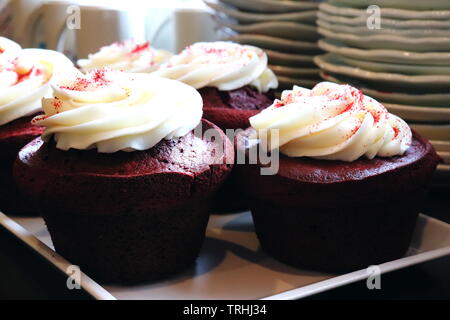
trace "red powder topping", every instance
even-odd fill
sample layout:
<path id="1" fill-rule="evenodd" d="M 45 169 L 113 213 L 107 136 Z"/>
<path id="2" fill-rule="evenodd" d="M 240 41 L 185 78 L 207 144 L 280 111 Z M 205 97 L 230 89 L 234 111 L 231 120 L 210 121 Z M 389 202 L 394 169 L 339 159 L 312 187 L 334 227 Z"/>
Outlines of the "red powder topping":
<path id="1" fill-rule="evenodd" d="M 0 54 L 1 54 L 6 50 L 4 48 L 0 48 Z"/>
<path id="2" fill-rule="evenodd" d="M 34 117 L 31 122 L 34 126 L 37 122 L 42 121 L 48 118 L 50 116 L 43 115 L 41 115 L 39 116 Z"/>
<path id="3" fill-rule="evenodd" d="M 396 127 L 392 127 L 394 131 L 394 139 L 398 137 L 399 133 L 399 129 Z"/>
<path id="4" fill-rule="evenodd" d="M 34 67 L 32 67 L 27 73 L 23 74 L 18 74 L 17 82 L 15 83 L 19 83 L 29 76 L 30 76 L 34 69 Z"/>
<path id="5" fill-rule="evenodd" d="M 58 98 L 56 96 L 52 103 L 53 106 L 57 113 L 59 113 L 62 106 L 62 101 Z"/>
<path id="6" fill-rule="evenodd" d="M 222 54 L 226 53 L 226 49 L 222 48 L 205 48 L 203 49 L 204 53 L 209 54 L 224 55 Z"/>
<path id="7" fill-rule="evenodd" d="M 150 43 L 148 42 L 146 42 L 142 44 L 138 44 L 131 50 L 130 54 L 135 54 L 139 53 L 144 50 L 146 50 L 150 47 Z"/>
<path id="8" fill-rule="evenodd" d="M 285 105 L 282 101 L 278 100 L 277 99 L 274 105 L 275 108 L 283 107 Z"/>
<path id="9" fill-rule="evenodd" d="M 86 91 L 90 88 L 99 88 L 106 85 L 111 82 L 105 77 L 106 71 L 105 69 L 97 69 L 89 73 L 87 77 L 78 77 L 75 82 L 72 86 L 60 86 L 61 89 L 76 91 Z"/>
<path id="10" fill-rule="evenodd" d="M 369 111 L 374 119 L 374 122 L 377 123 L 378 123 L 381 117 L 382 112 L 378 110 L 369 110 Z"/>

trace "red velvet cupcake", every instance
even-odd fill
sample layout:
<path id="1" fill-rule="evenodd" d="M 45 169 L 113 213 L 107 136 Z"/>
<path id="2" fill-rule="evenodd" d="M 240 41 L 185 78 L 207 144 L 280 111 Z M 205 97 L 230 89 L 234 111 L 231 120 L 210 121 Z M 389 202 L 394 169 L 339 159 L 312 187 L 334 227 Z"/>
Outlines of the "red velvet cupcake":
<path id="1" fill-rule="evenodd" d="M 352 87 L 327 83 L 321 83 L 311 90 L 296 87 L 291 91 L 284 91 L 281 100 L 276 100 L 272 106 L 250 119 L 252 126 L 237 137 L 238 153 L 244 154 L 248 163 L 255 153 L 253 149 L 265 146 L 271 151 L 271 161 L 254 165 L 237 166 L 239 181 L 249 200 L 257 235 L 263 249 L 282 262 L 301 268 L 332 272 L 346 272 L 395 259 L 404 255 L 409 246 L 415 224 L 439 158 L 429 142 L 411 131 L 404 121 L 388 112 L 381 104 Z M 260 174 L 262 168 L 272 170 L 264 175 Z"/>
<path id="2" fill-rule="evenodd" d="M 199 90 L 204 102 L 204 117 L 217 125 L 224 130 L 229 129 L 245 128 L 249 126 L 248 118 L 254 115 L 271 104 L 274 98 L 272 90 L 278 88 L 278 82 L 276 76 L 267 66 L 268 59 L 266 53 L 257 47 L 229 42 L 200 42 L 187 47 L 179 54 L 175 56 L 155 73 L 160 76 L 181 81 Z"/>
<path id="3" fill-rule="evenodd" d="M 20 189 L 35 200 L 49 230 L 56 251 L 90 275 L 103 282 L 128 283 L 158 279 L 184 270 L 194 263 L 202 245 L 209 216 L 208 209 L 210 199 L 232 169 L 234 155 L 233 146 L 220 129 L 206 120 L 201 121 L 202 109 L 201 97 L 196 90 L 180 82 L 139 74 L 95 70 L 85 76 L 80 73 L 69 76 L 54 86 L 54 98 L 43 100 L 45 116 L 37 117 L 34 122 L 46 127 L 44 134 L 21 150 L 15 165 L 15 180 Z"/>
<path id="4" fill-rule="evenodd" d="M 61 54 L 49 50 L 31 49 L 21 50 L 18 45 L 5 38 L 0 38 L 0 74 L 2 89 L 0 96 L 0 202 L 0 210 L 9 214 L 33 214 L 32 206 L 24 200 L 15 188 L 12 179 L 12 166 L 18 152 L 23 146 L 42 133 L 43 129 L 32 125 L 30 122 L 34 115 L 41 110 L 41 99 L 50 92 L 49 82 L 59 68 L 72 67 L 72 63 Z"/>

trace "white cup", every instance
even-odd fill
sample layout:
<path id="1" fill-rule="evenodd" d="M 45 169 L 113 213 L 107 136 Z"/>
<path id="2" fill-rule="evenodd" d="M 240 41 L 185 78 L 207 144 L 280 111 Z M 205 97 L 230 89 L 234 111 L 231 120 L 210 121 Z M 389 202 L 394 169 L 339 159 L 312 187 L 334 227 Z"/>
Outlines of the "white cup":
<path id="1" fill-rule="evenodd" d="M 216 31 L 217 27 L 216 22 L 212 19 L 211 10 L 199 0 L 187 0 L 183 1 L 177 0 L 167 0 L 163 2 L 143 2 L 142 12 L 146 12 L 146 37 L 151 43 L 153 47 L 166 50 L 177 53 L 187 46 L 196 42 L 203 41 L 213 41 L 217 40 L 217 35 Z"/>
<path id="2" fill-rule="evenodd" d="M 76 36 L 76 50 L 78 58 L 85 58 L 90 53 L 96 52 L 101 47 L 119 41 L 123 41 L 129 39 L 133 39 L 140 42 L 145 40 L 145 24 L 144 13 L 138 10 L 132 9 L 124 10 L 126 9 L 100 6 L 82 5 L 80 8 L 81 23 L 80 28 L 75 30 Z"/>
<path id="3" fill-rule="evenodd" d="M 39 47 L 54 50 L 62 51 L 62 35 L 66 28 L 67 10 L 71 3 L 68 1 L 50 1 L 42 2 L 41 0 L 41 5 L 35 6 L 28 16 L 25 25 L 22 30 L 22 45 L 25 47 Z"/>

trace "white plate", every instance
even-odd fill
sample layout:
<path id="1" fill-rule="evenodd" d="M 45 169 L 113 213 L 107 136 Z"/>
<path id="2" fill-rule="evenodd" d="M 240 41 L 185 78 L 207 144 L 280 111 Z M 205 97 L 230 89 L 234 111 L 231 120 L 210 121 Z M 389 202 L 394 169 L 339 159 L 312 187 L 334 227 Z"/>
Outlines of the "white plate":
<path id="1" fill-rule="evenodd" d="M 350 46 L 367 49 L 385 49 L 406 50 L 416 52 L 443 51 L 450 51 L 450 37 L 439 37 L 417 38 L 412 38 L 390 35 L 370 35 L 360 36 L 352 34 L 342 33 L 337 33 L 321 27 L 318 27 L 318 32 L 325 37 L 331 39 L 340 41 Z"/>
<path id="2" fill-rule="evenodd" d="M 318 26 L 336 32 L 349 34 L 353 34 L 359 36 L 373 36 L 377 35 L 390 36 L 396 36 L 410 38 L 439 37 L 450 37 L 450 31 L 448 25 L 446 29 L 434 29 L 422 27 L 420 28 L 415 28 L 399 29 L 387 27 L 384 23 L 384 19 L 380 29 L 375 28 L 370 30 L 366 25 L 344 25 L 336 23 L 331 23 L 319 18 L 317 21 Z"/>
<path id="3" fill-rule="evenodd" d="M 365 83 L 374 85 L 381 90 L 391 90 L 393 91 L 412 90 L 436 92 L 450 91 L 450 75 L 417 75 L 413 76 L 394 73 L 373 72 L 350 66 L 342 61 L 337 55 L 331 54 L 325 54 L 327 55 L 316 56 L 313 61 L 322 69 L 330 73 L 345 75 L 349 77 L 365 80 Z"/>
<path id="4" fill-rule="evenodd" d="M 299 68 L 284 66 L 273 65 L 269 65 L 269 68 L 274 71 L 276 75 L 297 78 L 318 78 L 319 76 L 320 69 L 316 68 Z"/>
<path id="5" fill-rule="evenodd" d="M 313 61 L 314 55 L 290 54 L 266 49 L 265 51 L 269 58 L 269 64 L 297 67 L 316 67 Z"/>
<path id="6" fill-rule="evenodd" d="M 438 155 L 443 159 L 444 163 L 445 164 L 449 165 L 450 163 L 450 152 L 438 152 Z"/>
<path id="7" fill-rule="evenodd" d="M 381 6 L 381 16 L 383 19 L 387 18 L 405 20 L 450 20 L 450 10 L 436 10 L 436 8 L 431 7 L 432 10 L 413 10 L 390 8 L 387 6 Z M 366 17 L 371 14 L 367 12 L 367 7 L 376 1 L 369 1 L 371 2 L 368 6 L 363 6 L 363 9 L 359 9 L 355 6 L 348 6 L 325 2 L 320 4 L 319 7 L 320 11 L 325 12 L 329 14 L 350 17 Z M 429 2 L 424 0 L 424 4 Z"/>
<path id="8" fill-rule="evenodd" d="M 448 152 L 450 152 L 450 141 L 444 141 L 434 140 L 430 140 L 430 142 L 434 147 L 437 151 Z"/>
<path id="9" fill-rule="evenodd" d="M 299 12 L 292 12 L 277 14 L 268 14 L 254 13 L 242 12 L 229 7 L 224 6 L 216 3 L 210 0 L 203 0 L 207 5 L 217 11 L 237 20 L 240 23 L 246 24 L 249 23 L 265 22 L 274 21 L 292 21 L 305 23 L 315 25 L 317 15 L 317 11 L 315 10 Z"/>
<path id="10" fill-rule="evenodd" d="M 419 52 L 421 53 L 399 50 L 374 49 L 370 50 L 362 49 L 348 47 L 340 42 L 329 39 L 321 39 L 318 43 L 320 48 L 326 51 L 344 56 L 363 60 L 384 62 L 425 65 L 443 65 L 450 66 L 450 53 L 440 52 Z"/>
<path id="11" fill-rule="evenodd" d="M 312 42 L 296 41 L 277 38 L 263 35 L 251 34 L 239 34 L 226 37 L 225 40 L 228 40 L 240 43 L 245 44 L 253 45 L 264 49 L 268 49 L 282 52 L 286 53 L 315 54 L 322 52 L 319 48 L 316 42 Z"/>
<path id="12" fill-rule="evenodd" d="M 197 299 L 297 299 L 365 279 L 369 276 L 366 269 L 340 275 L 333 275 L 296 269 L 278 262 L 261 251 L 253 227 L 251 215 L 247 213 L 227 215 L 212 215 L 208 225 L 205 243 L 195 265 L 186 272 L 169 279 L 148 284 L 128 286 L 101 286 L 94 282 L 82 282 L 82 286 L 91 292 L 98 299 L 177 299 L 193 300 Z M 378 265 L 382 273 L 393 271 L 450 254 L 450 224 L 420 214 L 409 250 L 405 257 Z M 58 255 L 52 251 L 53 246 L 43 220 L 39 218 L 17 218 L 11 219 L 0 213 L 0 224 L 52 263 L 58 266 Z"/>
<path id="13" fill-rule="evenodd" d="M 267 35 L 268 36 L 293 40 L 297 41 L 299 40 L 303 40 L 315 42 L 319 38 L 319 34 L 317 32 L 317 28 L 314 26 L 292 22 L 286 22 L 281 21 L 277 22 L 270 22 L 250 24 L 245 25 L 226 23 L 221 23 L 221 25 L 231 29 L 232 30 L 239 33 Z"/>
<path id="14" fill-rule="evenodd" d="M 409 75 L 450 75 L 450 66 L 428 66 L 418 65 L 400 64 L 368 61 L 345 57 L 346 56 L 339 56 L 340 60 L 351 66 L 367 70 L 369 71 L 380 72 L 397 73 Z"/>
<path id="15" fill-rule="evenodd" d="M 450 27 L 450 20 L 414 20 L 408 19 L 409 20 L 392 19 L 386 18 L 383 14 L 380 25 L 382 28 L 403 29 L 444 29 Z M 367 27 L 367 23 L 369 14 L 365 10 L 361 11 L 361 15 L 353 17 L 329 14 L 321 10 L 318 13 L 318 19 L 331 23 L 350 26 L 363 26 Z M 450 19 L 450 10 L 449 12 L 449 19 Z"/>
<path id="16" fill-rule="evenodd" d="M 377 90 L 368 88 L 359 81 L 340 75 L 321 72 L 320 74 L 323 79 L 338 83 L 347 83 L 355 86 L 361 89 L 366 94 L 381 102 L 386 103 L 405 105 L 412 105 L 416 104 L 427 107 L 444 108 L 450 108 L 450 93 L 436 94 L 414 94 L 390 92 Z"/>
<path id="17" fill-rule="evenodd" d="M 394 104 L 384 103 L 383 101 L 383 105 L 392 113 L 397 115 L 407 121 L 429 122 L 444 123 L 442 122 L 450 123 L 450 108 L 438 108 L 418 106 L 414 106 Z"/>
<path id="18" fill-rule="evenodd" d="M 219 0 L 224 3 L 245 11 L 260 12 L 265 13 L 288 12 L 306 10 L 312 10 L 317 9 L 319 4 L 317 2 L 301 1 L 291 1 L 285 0 L 281 1 L 273 0 Z"/>
<path id="19" fill-rule="evenodd" d="M 413 10 L 446 10 L 450 9 L 450 2 L 447 0 L 328 0 L 332 4 L 338 4 L 340 5 L 358 8 L 366 8 L 371 5 L 376 5 L 380 7 Z"/>
<path id="20" fill-rule="evenodd" d="M 310 89 L 315 86 L 319 81 L 320 83 L 320 79 L 312 79 L 298 78 L 294 78 L 282 76 L 277 76 L 279 83 L 279 87 L 276 89 L 281 90 L 288 90 L 292 89 L 294 85 L 305 87 Z"/>
<path id="21" fill-rule="evenodd" d="M 409 123 L 410 127 L 417 131 L 419 134 L 425 137 L 429 140 L 431 140 L 450 141 L 450 125 L 437 125 L 421 124 Z"/>

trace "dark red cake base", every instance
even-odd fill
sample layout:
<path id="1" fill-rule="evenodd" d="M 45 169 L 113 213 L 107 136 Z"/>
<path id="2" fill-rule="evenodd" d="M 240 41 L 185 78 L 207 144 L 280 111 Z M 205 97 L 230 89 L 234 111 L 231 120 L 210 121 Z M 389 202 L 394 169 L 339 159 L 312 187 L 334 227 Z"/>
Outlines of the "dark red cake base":
<path id="1" fill-rule="evenodd" d="M 261 93 L 249 86 L 229 91 L 220 91 L 214 87 L 206 87 L 198 90 L 202 96 L 204 104 L 203 109 L 203 117 L 217 125 L 223 130 L 229 129 L 246 128 L 250 126 L 248 119 L 269 106 L 273 103 L 274 97 L 272 92 L 265 93 Z"/>
<path id="2" fill-rule="evenodd" d="M 236 166 L 240 178 L 239 182 L 249 201 L 257 235 L 263 249 L 281 262 L 301 268 L 332 272 L 347 272 L 402 257 L 408 249 L 418 214 L 425 198 L 432 175 L 440 159 L 428 141 L 415 134 L 411 146 L 404 155 L 390 158 L 377 158 L 370 160 L 362 158 L 350 163 L 339 161 L 318 160 L 307 158 L 290 158 L 280 154 L 278 174 L 270 176 L 260 176 L 260 165 Z M 249 152 L 245 145 L 246 138 L 253 129 L 249 129 L 238 138 L 238 152 Z"/>
<path id="3" fill-rule="evenodd" d="M 194 263 L 202 245 L 209 216 L 208 208 L 210 199 L 231 171 L 234 154 L 233 146 L 220 129 L 203 119 L 203 129 L 214 129 L 221 137 L 213 140 L 195 136 L 193 132 L 176 140 L 164 140 L 151 149 L 143 151 L 102 154 L 94 150 L 75 150 L 63 151 L 56 149 L 54 143 L 45 144 L 39 137 L 22 149 L 16 162 L 14 173 L 18 186 L 36 200 L 40 211 L 47 225 L 57 252 L 79 266 L 88 274 L 104 282 L 131 283 L 157 279 L 184 270 Z M 219 147 L 225 150 L 224 154 L 216 157 L 216 163 L 212 161 L 215 151 Z"/>
<path id="4" fill-rule="evenodd" d="M 34 116 L 28 116 L 13 121 L 0 127 L 0 211 L 8 214 L 17 215 L 35 215 L 36 213 L 31 203 L 18 192 L 14 185 L 12 177 L 12 170 L 14 161 L 20 149 L 32 140 L 42 134 L 43 128 L 32 125 L 31 121 Z"/>
<path id="5" fill-rule="evenodd" d="M 202 96 L 204 104 L 203 109 L 203 117 L 214 123 L 223 130 L 230 129 L 240 129 L 250 127 L 249 118 L 255 115 L 272 104 L 274 99 L 274 94 L 270 91 L 267 93 L 261 93 L 250 86 L 245 86 L 241 88 L 229 91 L 220 91 L 214 87 L 206 87 L 198 90 Z M 234 172 L 232 172 L 229 178 L 218 192 L 216 198 L 213 202 L 213 211 L 216 213 L 232 213 L 247 210 L 248 206 L 245 198 L 236 190 L 238 189 L 235 183 L 236 179 Z"/>

